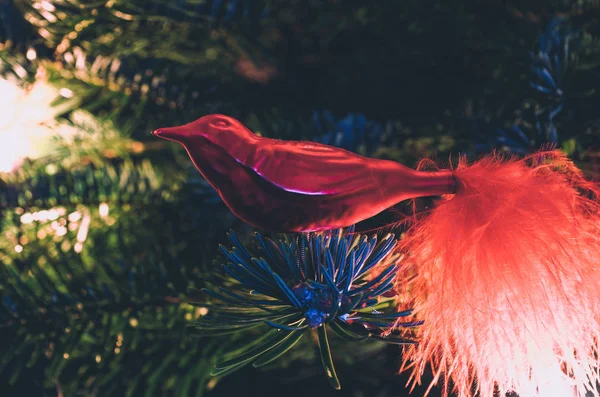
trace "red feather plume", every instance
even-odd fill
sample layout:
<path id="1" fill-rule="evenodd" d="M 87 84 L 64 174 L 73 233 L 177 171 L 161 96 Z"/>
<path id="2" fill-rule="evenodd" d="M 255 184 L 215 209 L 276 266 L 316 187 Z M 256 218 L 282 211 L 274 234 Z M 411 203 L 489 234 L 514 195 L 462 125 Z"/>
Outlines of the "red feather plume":
<path id="1" fill-rule="evenodd" d="M 400 249 L 405 252 L 404 273 L 399 276 L 398 289 L 412 298 L 418 318 L 425 321 L 419 331 L 419 346 L 408 350 L 404 364 L 411 369 L 413 385 L 417 384 L 428 363 L 434 368 L 435 382 L 442 378 L 445 392 L 452 390 L 459 396 L 493 396 L 495 389 L 501 397 L 511 390 L 523 397 L 585 396 L 587 391 L 597 396 L 599 376 L 598 339 L 600 331 L 600 207 L 598 186 L 586 181 L 577 167 L 558 150 L 538 153 L 521 160 L 505 159 L 492 155 L 470 166 L 463 161 L 455 172 L 458 183 L 456 194 L 445 198 L 428 214 L 414 224 L 401 243 Z"/>

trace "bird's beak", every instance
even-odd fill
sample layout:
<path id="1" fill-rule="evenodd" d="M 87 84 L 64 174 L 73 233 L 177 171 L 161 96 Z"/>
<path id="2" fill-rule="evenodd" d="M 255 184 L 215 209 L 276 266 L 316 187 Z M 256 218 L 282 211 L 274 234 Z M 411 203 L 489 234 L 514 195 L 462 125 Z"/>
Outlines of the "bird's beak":
<path id="1" fill-rule="evenodd" d="M 153 131 L 152 134 L 158 137 L 180 143 L 184 141 L 189 135 L 189 128 L 185 126 L 178 126 L 176 127 L 170 127 L 160 128 Z"/>

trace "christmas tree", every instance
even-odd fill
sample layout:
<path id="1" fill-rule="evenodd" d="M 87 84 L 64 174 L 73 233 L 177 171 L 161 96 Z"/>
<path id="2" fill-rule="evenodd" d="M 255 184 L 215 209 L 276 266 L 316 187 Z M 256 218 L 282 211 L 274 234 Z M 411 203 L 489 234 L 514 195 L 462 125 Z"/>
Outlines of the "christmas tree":
<path id="1" fill-rule="evenodd" d="M 389 299 L 390 275 L 396 268 L 391 250 L 399 237 L 371 231 L 411 211 L 405 202 L 357 226 L 356 239 L 339 230 L 320 236 L 260 234 L 235 216 L 192 165 L 184 149 L 149 134 L 157 128 L 188 123 L 204 115 L 218 113 L 235 117 L 263 137 L 321 142 L 370 157 L 394 160 L 415 169 L 423 157 L 442 162 L 461 153 L 472 159 L 494 150 L 524 156 L 550 144 L 563 150 L 590 179 L 600 180 L 600 25 L 600 5 L 595 1 L 472 1 L 410 0 L 401 2 L 198 0 L 0 0 L 0 344 L 0 391 L 6 396 L 163 396 L 295 395 L 386 396 L 409 395 L 406 375 L 399 375 L 404 337 L 386 333 L 385 328 L 409 313 L 397 312 Z M 342 294 L 345 311 L 362 307 L 361 320 L 324 323 L 321 302 Z M 276 299 L 310 305 L 311 314 L 277 310 Z M 259 285 L 274 293 L 257 298 L 248 291 Z M 317 270 L 315 255 L 323 255 L 326 270 Z M 300 288 L 287 289 L 285 276 L 296 281 Z M 430 376 L 411 395 L 423 395 Z M 372 280 L 361 281 L 370 269 L 377 268 Z M 275 274 L 268 284 L 263 274 Z"/>

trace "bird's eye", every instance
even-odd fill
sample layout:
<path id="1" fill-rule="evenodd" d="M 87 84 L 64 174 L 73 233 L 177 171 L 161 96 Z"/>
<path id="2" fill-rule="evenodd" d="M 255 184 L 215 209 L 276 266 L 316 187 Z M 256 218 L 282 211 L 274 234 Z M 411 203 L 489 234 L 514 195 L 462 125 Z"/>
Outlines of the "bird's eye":
<path id="1" fill-rule="evenodd" d="M 211 122 L 211 125 L 218 128 L 225 128 L 230 126 L 230 124 L 227 120 L 223 119 L 218 119 Z"/>

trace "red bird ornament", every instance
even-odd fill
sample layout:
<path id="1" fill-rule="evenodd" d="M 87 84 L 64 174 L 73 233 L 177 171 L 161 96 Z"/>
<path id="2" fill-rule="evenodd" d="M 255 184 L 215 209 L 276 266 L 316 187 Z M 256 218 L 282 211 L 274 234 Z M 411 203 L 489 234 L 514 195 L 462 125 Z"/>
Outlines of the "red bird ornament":
<path id="1" fill-rule="evenodd" d="M 536 153 L 524 159 L 505 159 L 492 154 L 470 165 L 463 161 L 456 169 L 433 172 L 415 171 L 393 161 L 367 158 L 338 148 L 311 142 L 283 141 L 256 136 L 233 117 L 210 115 L 184 126 L 157 129 L 153 134 L 183 144 L 197 168 L 236 216 L 258 228 L 280 232 L 304 232 L 346 227 L 371 217 L 401 201 L 423 196 L 442 196 L 434 208 L 426 214 L 417 217 L 398 246 L 405 256 L 396 280 L 399 296 L 410 296 L 417 317 L 425 322 L 418 330 L 419 344 L 406 352 L 405 359 L 414 384 L 418 384 L 426 366 L 434 368 L 434 382 L 442 382 L 444 392 L 454 391 L 460 397 L 503 395 L 511 391 L 523 396 L 598 396 L 600 321 L 600 188 L 584 178 L 581 172 L 562 152 L 553 150 Z"/>
<path id="2" fill-rule="evenodd" d="M 451 171 L 431 172 L 416 171 L 392 161 L 367 158 L 345 150 L 313 142 L 277 140 L 258 136 L 234 119 L 223 115 L 208 115 L 184 126 L 156 129 L 154 135 L 177 142 L 184 146 L 196 167 L 217 192 L 234 214 L 251 225 L 261 229 L 282 232 L 316 231 L 349 226 L 371 217 L 401 201 L 411 198 L 452 193 L 455 188 L 455 181 Z"/>

